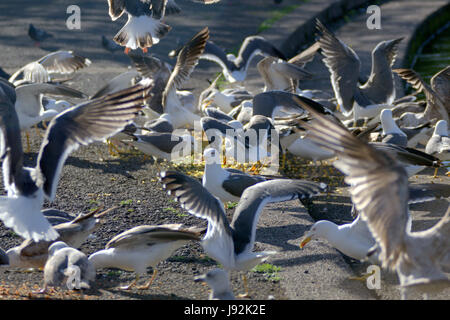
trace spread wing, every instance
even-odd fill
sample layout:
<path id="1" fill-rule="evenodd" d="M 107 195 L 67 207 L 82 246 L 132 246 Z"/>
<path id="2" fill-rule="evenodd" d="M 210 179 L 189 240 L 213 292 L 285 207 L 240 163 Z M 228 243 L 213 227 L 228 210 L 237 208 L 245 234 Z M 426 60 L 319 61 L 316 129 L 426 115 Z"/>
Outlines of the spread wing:
<path id="1" fill-rule="evenodd" d="M 400 255 L 404 250 L 404 240 L 409 219 L 408 204 L 408 178 L 405 169 L 390 156 L 384 152 L 376 149 L 354 136 L 345 128 L 324 117 L 315 111 L 302 101 L 298 100 L 301 106 L 314 116 L 314 121 L 307 123 L 302 122 L 302 126 L 308 130 L 307 137 L 326 149 L 333 150 L 339 158 L 333 164 L 347 176 L 345 180 L 350 186 L 350 192 L 352 200 L 357 210 L 367 222 L 369 228 L 382 250 L 380 257 L 384 265 L 394 269 L 399 259 Z"/>
<path id="2" fill-rule="evenodd" d="M 331 75 L 331 81 L 334 92 L 340 106 L 346 116 L 350 114 L 353 106 L 355 91 L 357 87 L 360 71 L 360 60 L 354 51 L 340 40 L 319 21 L 317 19 L 317 28 L 322 34 L 318 42 L 322 50 L 322 54 L 326 57 L 323 60 Z"/>
<path id="3" fill-rule="evenodd" d="M 66 110 L 56 117 L 51 121 L 45 135 L 38 157 L 38 163 L 36 168 L 39 176 L 38 175 L 37 185 L 43 185 L 43 189 L 47 198 L 53 199 L 55 194 L 57 184 L 62 167 L 69 153 L 75 150 L 81 145 L 86 145 L 95 141 L 101 141 L 115 134 L 123 129 L 135 117 L 137 113 L 142 107 L 150 86 L 141 84 L 136 85 L 121 91 L 79 104 Z"/>

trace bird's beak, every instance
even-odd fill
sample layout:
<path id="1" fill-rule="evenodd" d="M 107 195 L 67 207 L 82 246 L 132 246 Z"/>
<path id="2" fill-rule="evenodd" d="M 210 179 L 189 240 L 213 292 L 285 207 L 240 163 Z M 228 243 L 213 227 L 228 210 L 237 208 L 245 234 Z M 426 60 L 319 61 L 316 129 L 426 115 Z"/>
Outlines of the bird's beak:
<path id="1" fill-rule="evenodd" d="M 303 248 L 307 243 L 311 241 L 311 237 L 307 236 L 305 236 L 302 240 L 300 244 L 300 248 L 303 249 Z"/>
<path id="2" fill-rule="evenodd" d="M 202 110 L 206 109 L 207 107 L 211 105 L 213 101 L 210 99 L 205 99 L 202 104 Z"/>
<path id="3" fill-rule="evenodd" d="M 115 207 L 112 207 L 104 211 L 97 214 L 95 214 L 95 218 L 97 218 L 97 219 L 105 215 L 111 211 L 119 207 L 117 206 L 113 206 Z"/>

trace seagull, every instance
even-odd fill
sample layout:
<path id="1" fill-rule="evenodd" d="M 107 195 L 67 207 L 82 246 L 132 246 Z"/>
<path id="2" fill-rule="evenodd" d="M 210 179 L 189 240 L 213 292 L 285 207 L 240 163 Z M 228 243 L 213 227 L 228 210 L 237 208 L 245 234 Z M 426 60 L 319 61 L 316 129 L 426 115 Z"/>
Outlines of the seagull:
<path id="1" fill-rule="evenodd" d="M 253 111 L 252 115 L 262 115 L 272 119 L 273 121 L 278 114 L 283 113 L 301 115 L 306 114 L 305 110 L 300 107 L 294 100 L 295 97 L 305 101 L 316 108 L 320 112 L 329 115 L 339 121 L 334 115 L 332 111 L 311 99 L 292 93 L 284 91 L 266 91 L 268 92 L 263 92 L 254 96 L 253 101 Z"/>
<path id="2" fill-rule="evenodd" d="M 234 121 L 235 119 L 224 112 L 217 108 L 212 107 L 208 107 L 203 110 L 203 111 L 206 116 L 213 118 L 220 121 L 227 122 Z"/>
<path id="3" fill-rule="evenodd" d="M 429 154 L 438 158 L 443 161 L 450 161 L 450 138 L 448 132 L 448 128 L 446 120 L 439 120 L 436 124 L 434 131 L 431 137 L 426 145 L 425 152 Z M 436 168 L 434 176 L 436 176 L 438 168 Z"/>
<path id="4" fill-rule="evenodd" d="M 363 85 L 359 85 L 360 71 L 360 60 L 356 53 L 348 46 L 341 41 L 318 20 L 316 20 L 316 25 L 321 35 L 318 41 L 322 50 L 321 52 L 325 57 L 323 61 L 330 72 L 331 83 L 339 106 L 344 116 L 348 117 L 353 110 L 354 121 L 364 117 L 368 118 L 372 118 L 380 114 L 381 109 L 391 107 L 395 99 L 395 90 L 393 74 L 391 68 L 395 60 L 399 43 L 404 38 L 400 38 L 381 42 L 372 50 L 372 69 L 369 78 Z"/>
<path id="5" fill-rule="evenodd" d="M 231 224 L 225 215 L 224 206 L 220 200 L 214 196 L 196 179 L 175 171 L 165 171 L 160 173 L 162 187 L 179 202 L 181 206 L 191 214 L 208 221 L 207 232 L 201 242 L 206 254 L 221 264 L 226 271 L 234 270 L 247 271 L 265 260 L 271 255 L 277 253 L 272 251 L 253 252 L 257 224 L 261 211 L 267 203 L 287 201 L 299 198 L 308 198 L 325 190 L 326 185 L 303 180 L 295 180 L 281 179 L 262 182 L 245 189 L 235 210 Z"/>
<path id="6" fill-rule="evenodd" d="M 446 120 L 439 120 L 436 124 L 432 136 L 428 142 L 425 151 L 429 154 L 433 155 L 444 161 L 450 160 L 450 140 L 448 132 L 448 126 Z"/>
<path id="7" fill-rule="evenodd" d="M 410 112 L 406 112 L 400 116 L 399 122 L 401 126 L 408 127 L 417 126 L 433 119 L 449 121 L 450 101 L 450 65 L 437 73 L 430 80 L 431 88 L 414 70 L 408 69 L 393 69 L 400 77 L 412 85 L 414 89 L 425 94 L 426 100 L 426 107 L 424 111 L 419 113 Z"/>
<path id="8" fill-rule="evenodd" d="M 146 121 L 143 126 L 146 129 L 154 132 L 167 133 L 172 133 L 174 130 L 170 115 L 165 113 L 164 112 L 161 116 L 155 119 Z"/>
<path id="9" fill-rule="evenodd" d="M 186 126 L 193 126 L 195 121 L 199 121 L 200 117 L 187 108 L 183 103 L 181 97 L 177 91 L 189 78 L 198 62 L 199 55 L 203 52 L 205 44 L 209 36 L 209 28 L 205 27 L 183 46 L 177 57 L 177 62 L 173 68 L 165 63 L 154 57 L 131 57 L 135 64 L 137 70 L 144 76 L 149 76 L 155 80 L 155 85 L 152 94 L 152 98 L 147 103 L 153 111 L 159 114 L 166 113 L 170 116 L 170 120 L 175 129 Z"/>
<path id="10" fill-rule="evenodd" d="M 272 56 L 264 57 L 257 65 L 257 68 L 264 81 L 265 86 L 263 91 L 272 91 L 276 90 L 281 91 L 286 91 L 294 93 L 297 93 L 297 81 L 302 80 L 311 79 L 313 75 L 301 67 L 295 64 Z"/>
<path id="11" fill-rule="evenodd" d="M 244 126 L 240 122 L 235 120 L 225 123 L 214 118 L 206 117 L 201 117 L 201 126 L 206 135 L 211 147 L 220 150 L 222 144 L 225 139 L 226 156 L 234 158 L 237 162 L 241 163 L 256 162 L 270 156 L 266 145 L 272 138 L 272 133 L 275 129 L 271 121 L 266 117 L 260 115 L 256 115 L 251 118 L 249 122 Z"/>
<path id="12" fill-rule="evenodd" d="M 64 96 L 80 99 L 88 97 L 84 93 L 64 85 L 48 83 L 33 83 L 29 84 L 23 84 L 15 87 L 15 93 L 16 97 L 15 106 L 16 112 L 19 120 L 20 130 L 24 130 L 28 129 L 42 121 L 51 119 L 67 108 L 67 102 L 54 100 L 48 100 L 45 109 L 42 103 L 41 95 Z"/>
<path id="13" fill-rule="evenodd" d="M 49 258 L 45 264 L 44 271 L 44 287 L 38 293 L 46 293 L 49 287 L 65 287 L 70 290 L 75 289 L 90 289 L 90 282 L 95 282 L 96 272 L 94 266 L 88 259 L 86 255 L 77 249 L 72 248 L 62 241 L 57 241 L 48 248 L 48 254 Z"/>
<path id="14" fill-rule="evenodd" d="M 29 24 L 28 34 L 31 39 L 35 41 L 35 46 L 39 47 L 41 42 L 53 37 L 53 35 L 49 33 L 42 29 L 36 28 L 33 24 Z"/>
<path id="15" fill-rule="evenodd" d="M 18 246 L 8 249 L 6 253 L 9 258 L 9 267 L 28 268 L 43 268 L 48 257 L 48 249 L 51 244 L 57 241 L 62 241 L 72 248 L 79 248 L 89 236 L 97 229 L 100 218 L 115 208 L 111 208 L 100 213 L 99 214 L 100 209 L 95 210 L 87 214 L 80 214 L 73 220 L 61 223 L 53 226 L 54 229 L 59 235 L 57 239 L 50 241 L 43 241 L 43 240 L 36 242 L 30 239 L 24 241 Z M 48 214 L 49 212 L 43 212 L 44 216 L 50 221 Z"/>
<path id="16" fill-rule="evenodd" d="M 403 147 L 391 143 L 375 142 L 368 143 L 377 150 L 384 152 L 389 154 L 396 159 L 398 163 L 402 164 L 407 172 L 408 176 L 411 176 L 421 171 L 427 167 L 439 168 L 442 164 L 440 160 L 436 157 L 416 149 L 407 147 Z"/>
<path id="17" fill-rule="evenodd" d="M 177 94 L 177 90 L 188 80 L 198 62 L 199 57 L 203 52 L 206 43 L 209 37 L 209 30 L 207 26 L 200 31 L 189 41 L 182 48 L 177 57 L 177 61 L 173 70 L 165 86 L 162 96 L 162 105 L 164 109 L 164 113 L 170 114 L 173 126 L 176 128 L 187 126 L 193 127 L 195 121 L 200 121 L 200 117 L 183 106 Z"/>
<path id="18" fill-rule="evenodd" d="M 241 197 L 245 189 L 255 184 L 268 180 L 262 176 L 252 175 L 248 174 L 236 169 L 222 168 L 220 160 L 220 154 L 215 148 L 207 148 L 204 152 L 205 165 L 204 174 L 202 180 L 202 185 L 214 196 L 224 203 L 229 202 L 237 202 Z"/>
<path id="19" fill-rule="evenodd" d="M 197 149 L 197 143 L 195 139 L 192 135 L 185 133 L 187 134 L 178 135 L 171 132 L 149 132 L 145 134 L 132 134 L 133 141 L 129 142 L 142 152 L 155 158 L 156 159 L 163 159 L 169 161 L 175 161 L 191 155 L 193 151 Z"/>
<path id="20" fill-rule="evenodd" d="M 71 51 L 60 50 L 48 54 L 35 61 L 32 61 L 16 71 L 8 80 L 12 83 L 17 85 L 30 82 L 34 83 L 51 82 L 55 82 L 54 76 L 55 74 L 66 75 L 71 74 L 83 68 L 88 67 L 92 61 Z"/>
<path id="21" fill-rule="evenodd" d="M 145 54 L 148 50 L 147 48 L 156 44 L 171 30 L 170 26 L 165 24 L 160 21 L 164 14 L 164 8 L 167 0 L 156 1 L 154 0 L 108 0 L 109 14 L 112 21 L 114 21 L 121 17 L 125 12 L 129 17 L 126 23 L 118 33 L 114 36 L 113 40 L 118 44 L 125 47 L 125 53 L 128 54 L 131 49 L 141 48 Z"/>
<path id="22" fill-rule="evenodd" d="M 53 226 L 63 223 L 70 222 L 76 218 L 74 215 L 65 211 L 60 210 L 52 208 L 47 208 L 49 209 L 45 209 L 41 210 L 42 213 L 50 223 Z"/>
<path id="23" fill-rule="evenodd" d="M 16 96 L 14 89 L 10 86 L 0 83 L 0 128 L 2 132 L 0 152 L 3 160 L 3 178 L 7 196 L 0 197 L 0 218 L 7 228 L 11 228 L 19 235 L 26 239 L 32 239 L 37 242 L 41 240 L 51 241 L 57 238 L 58 234 L 41 213 L 42 206 L 45 198 L 51 201 L 55 198 L 56 189 L 63 164 L 70 153 L 75 150 L 81 145 L 86 145 L 95 141 L 101 141 L 118 132 L 134 118 L 144 102 L 146 91 L 149 86 L 147 81 L 115 94 L 105 96 L 101 98 L 83 102 L 68 109 L 53 118 L 48 127 L 37 158 L 37 163 L 35 167 L 23 167 L 23 154 L 18 117 L 14 107 Z"/>
<path id="24" fill-rule="evenodd" d="M 380 117 L 382 128 L 382 142 L 387 143 L 398 145 L 402 147 L 407 147 L 408 143 L 408 139 L 406 134 L 398 127 L 396 123 L 392 117 L 392 111 L 389 109 L 383 109 L 381 112 Z"/>
<path id="25" fill-rule="evenodd" d="M 150 78 L 154 80 L 154 85 L 152 91 L 152 99 L 148 103 L 148 107 L 153 111 L 159 115 L 164 112 L 162 102 L 162 98 L 164 90 L 173 70 L 173 66 L 166 62 L 160 59 L 155 56 L 143 56 L 129 55 L 134 64 L 135 68 L 141 76 Z"/>
<path id="26" fill-rule="evenodd" d="M 207 42 L 204 53 L 199 58 L 215 62 L 221 66 L 223 74 L 228 82 L 233 83 L 237 81 L 241 82 L 245 80 L 247 73 L 248 65 L 249 67 L 251 61 L 256 55 L 271 56 L 277 57 L 286 60 L 284 54 L 262 36 L 247 36 L 242 43 L 237 57 L 232 54 L 227 54 L 218 46 L 214 42 L 210 41 Z"/>
<path id="27" fill-rule="evenodd" d="M 206 283 L 210 286 L 212 291 L 209 296 L 209 300 L 235 300 L 235 297 L 231 288 L 228 272 L 222 269 L 216 268 L 209 271 L 204 275 L 196 276 L 194 279 L 195 282 L 202 282 Z"/>
<path id="28" fill-rule="evenodd" d="M 317 239 L 325 239 L 335 248 L 344 254 L 354 259 L 361 261 L 369 260 L 370 263 L 380 265 L 376 255 L 367 256 L 370 250 L 375 246 L 376 242 L 367 225 L 367 222 L 359 215 L 350 223 L 339 225 L 327 220 L 320 220 L 314 223 L 301 239 L 300 248 L 304 248 L 309 241 Z"/>
<path id="29" fill-rule="evenodd" d="M 201 228 L 192 227 L 188 228 L 184 227 L 180 224 L 166 224 L 162 225 L 142 225 L 134 227 L 115 236 L 106 244 L 105 249 L 95 252 L 89 256 L 89 261 L 94 265 L 96 270 L 103 268 L 117 268 L 128 271 L 134 271 L 136 274 L 136 278 L 132 283 L 120 289 L 127 290 L 134 286 L 142 275 L 146 274 L 147 267 L 151 266 L 154 270 L 152 278 L 143 286 L 137 287 L 140 289 L 148 289 L 156 276 L 157 271 L 156 267 L 159 262 L 165 260 L 171 256 L 174 251 L 190 241 L 200 241 L 201 235 Z"/>
<path id="30" fill-rule="evenodd" d="M 376 242 L 380 252 L 378 256 L 383 267 L 396 272 L 402 289 L 402 299 L 406 298 L 407 288 L 416 288 L 428 292 L 442 289 L 450 286 L 450 281 L 447 276 L 442 270 L 442 264 L 446 262 L 450 248 L 450 208 L 439 222 L 429 229 L 417 232 L 410 232 L 411 218 L 408 208 L 408 200 L 409 192 L 407 171 L 391 155 L 376 149 L 352 135 L 348 130 L 325 118 L 299 99 L 300 104 L 313 115 L 316 121 L 302 124 L 309 132 L 309 136 L 317 143 L 336 152 L 338 159 L 332 164 L 346 175 L 345 181 L 350 185 L 349 189 L 352 201 L 357 211 L 365 221 Z"/>
<path id="31" fill-rule="evenodd" d="M 309 160 L 315 162 L 329 159 L 335 156 L 334 152 L 325 149 L 316 144 L 311 140 L 306 137 L 304 132 L 294 130 L 294 131 L 284 136 L 280 136 L 280 144 L 283 150 L 287 150 L 292 154 L 303 159 Z M 283 165 L 285 161 L 285 153 L 283 153 Z"/>
<path id="32" fill-rule="evenodd" d="M 224 112 L 229 113 L 235 108 L 240 105 L 243 101 L 252 99 L 253 95 L 247 91 L 244 87 L 239 86 L 222 90 L 216 89 L 216 84 L 222 75 L 223 74 L 219 74 L 209 87 L 203 90 L 199 97 L 198 104 L 198 109 L 203 110 L 212 104 L 213 104 L 219 109 Z"/>
<path id="33" fill-rule="evenodd" d="M 123 90 L 135 84 L 140 76 L 139 72 L 135 70 L 129 70 L 116 76 L 110 80 L 102 87 L 89 98 L 93 99 L 98 98 L 107 94 L 114 93 L 118 91 Z"/>

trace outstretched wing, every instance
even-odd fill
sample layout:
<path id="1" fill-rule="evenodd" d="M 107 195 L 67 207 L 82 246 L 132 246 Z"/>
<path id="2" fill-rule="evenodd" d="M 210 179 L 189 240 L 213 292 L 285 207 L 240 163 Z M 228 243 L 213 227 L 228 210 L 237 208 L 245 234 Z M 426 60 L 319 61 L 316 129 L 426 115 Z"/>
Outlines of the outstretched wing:
<path id="1" fill-rule="evenodd" d="M 347 176 L 345 180 L 350 186 L 350 194 L 357 210 L 367 222 L 372 233 L 382 250 L 380 258 L 384 265 L 394 269 L 399 259 L 400 255 L 404 250 L 404 240 L 407 229 L 408 220 L 410 219 L 408 209 L 408 177 L 404 168 L 393 158 L 384 152 L 376 149 L 354 136 L 345 128 L 324 117 L 308 106 L 305 102 L 298 100 L 301 106 L 314 116 L 314 120 L 309 123 L 302 122 L 302 126 L 308 130 L 307 137 L 324 148 L 334 151 L 339 158 L 333 164 Z"/>
<path id="2" fill-rule="evenodd" d="M 331 75 L 331 82 L 337 100 L 345 116 L 348 116 L 352 110 L 353 106 L 355 91 L 357 87 L 360 71 L 360 60 L 354 51 L 340 40 L 317 19 L 317 28 L 322 34 L 318 42 L 322 50 L 322 54 L 326 57 L 323 60 Z"/>
<path id="3" fill-rule="evenodd" d="M 69 153 L 75 150 L 81 145 L 86 145 L 95 141 L 101 141 L 115 134 L 123 129 L 133 119 L 144 104 L 144 100 L 150 88 L 148 84 L 141 84 L 141 83 L 127 89 L 89 101 L 80 104 L 68 109 L 53 119 L 50 123 L 38 156 L 38 163 L 36 169 L 38 176 L 37 184 L 43 186 L 45 196 L 51 200 L 54 198 L 55 193 L 60 173 L 63 165 Z"/>
<path id="4" fill-rule="evenodd" d="M 267 203 L 287 201 L 299 198 L 304 199 L 318 194 L 326 189 L 326 185 L 304 180 L 278 179 L 258 183 L 246 189 L 243 193 L 234 213 L 231 225 L 234 232 L 233 235 L 236 255 L 246 250 L 252 251 L 256 232 L 256 227 L 261 211 Z"/>
<path id="5" fill-rule="evenodd" d="M 192 38 L 182 49 L 178 55 L 176 64 L 168 80 L 163 94 L 162 101 L 163 106 L 165 106 L 165 102 L 170 91 L 178 88 L 187 80 L 197 64 L 200 56 L 203 52 L 207 41 L 209 37 L 209 31 L 208 27 L 205 27 Z"/>

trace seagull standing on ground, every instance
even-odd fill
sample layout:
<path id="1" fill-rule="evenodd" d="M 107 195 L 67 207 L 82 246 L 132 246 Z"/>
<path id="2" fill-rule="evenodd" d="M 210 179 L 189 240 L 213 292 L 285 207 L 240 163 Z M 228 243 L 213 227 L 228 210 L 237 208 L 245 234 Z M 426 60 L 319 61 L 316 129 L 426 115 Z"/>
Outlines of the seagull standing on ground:
<path id="1" fill-rule="evenodd" d="M 4 185 L 8 195 L 0 197 L 0 218 L 7 227 L 12 229 L 25 239 L 42 240 L 54 240 L 59 236 L 41 212 L 42 206 L 45 198 L 51 201 L 54 199 L 62 167 L 69 154 L 81 145 L 86 145 L 95 141 L 101 141 L 123 129 L 136 115 L 144 103 L 149 85 L 145 82 L 117 93 L 82 103 L 68 109 L 53 119 L 49 125 L 38 155 L 36 167 L 31 168 L 23 166 L 23 154 L 19 123 L 14 106 L 16 97 L 14 89 L 10 86 L 0 83 L 0 128 L 2 132 L 1 149 Z"/>
<path id="2" fill-rule="evenodd" d="M 44 288 L 38 293 L 46 293 L 49 287 L 61 287 L 65 286 L 68 289 L 90 289 L 90 282 L 95 281 L 96 273 L 94 266 L 88 259 L 86 255 L 77 249 L 72 248 L 62 241 L 57 241 L 48 248 L 48 253 L 49 257 L 44 268 Z"/>
<path id="3" fill-rule="evenodd" d="M 403 147 L 407 147 L 408 143 L 408 139 L 406 134 L 398 127 L 394 120 L 392 116 L 392 111 L 389 109 L 383 109 L 381 112 L 380 117 L 382 128 L 382 142 L 387 143 L 391 143 Z"/>
<path id="4" fill-rule="evenodd" d="M 171 256 L 174 251 L 190 241 L 199 241 L 201 236 L 200 228 L 183 228 L 181 224 L 167 224 L 163 225 L 143 225 L 132 228 L 117 235 L 110 240 L 106 245 L 105 249 L 96 252 L 89 256 L 89 261 L 92 262 L 96 269 L 112 267 L 128 271 L 133 271 L 137 274 L 135 280 L 127 286 L 120 288 L 127 290 L 134 286 L 142 275 L 146 274 L 147 267 L 151 266 L 154 270 L 152 278 L 144 286 L 140 286 L 139 289 L 148 289 L 156 276 L 157 271 L 156 267 L 159 262 L 165 260 Z"/>
<path id="5" fill-rule="evenodd" d="M 205 168 L 202 182 L 203 186 L 213 195 L 218 198 L 224 203 L 231 201 L 239 201 L 245 189 L 260 182 L 267 181 L 264 177 L 253 175 L 251 175 L 235 169 L 226 169 L 222 168 L 221 164 L 219 151 L 213 148 L 207 148 L 204 152 Z"/>

